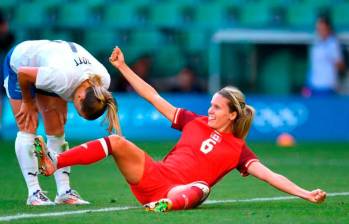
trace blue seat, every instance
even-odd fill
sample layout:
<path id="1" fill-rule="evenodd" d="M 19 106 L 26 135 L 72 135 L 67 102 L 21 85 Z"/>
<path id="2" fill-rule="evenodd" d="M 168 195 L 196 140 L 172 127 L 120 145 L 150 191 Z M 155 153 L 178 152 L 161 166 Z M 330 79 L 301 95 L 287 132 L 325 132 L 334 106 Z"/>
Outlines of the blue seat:
<path id="1" fill-rule="evenodd" d="M 349 27 L 349 15 L 348 17 L 349 9 L 349 3 L 347 2 L 339 4 L 334 4 L 331 10 L 331 17 L 333 21 L 334 26 L 339 29 L 348 29 Z"/>
<path id="2" fill-rule="evenodd" d="M 137 46 L 144 51 L 146 51 L 150 52 L 157 49 L 162 48 L 162 45 L 166 42 L 164 37 L 161 32 L 157 31 L 159 30 L 139 29 L 141 30 L 136 30 L 132 31 L 129 38 L 128 43 L 129 44 L 133 46 Z"/>
<path id="3" fill-rule="evenodd" d="M 212 2 L 212 3 L 201 4 L 197 6 L 193 7 L 194 14 L 193 17 L 193 26 L 199 28 L 214 30 L 228 26 L 228 22 L 227 24 L 228 18 L 228 9 L 222 5 L 218 4 Z"/>
<path id="4" fill-rule="evenodd" d="M 58 13 L 56 23 L 59 26 L 65 28 L 84 28 L 93 25 L 93 19 L 94 17 L 89 6 L 86 5 L 81 3 L 67 3 L 58 8 Z"/>
<path id="5" fill-rule="evenodd" d="M 186 62 L 182 53 L 180 49 L 177 45 L 165 45 L 165 46 L 157 50 L 154 60 L 154 69 L 157 75 L 162 77 L 175 75 L 184 67 Z"/>
<path id="6" fill-rule="evenodd" d="M 136 27 L 140 25 L 141 21 L 139 10 L 140 10 L 139 6 L 135 6 L 131 4 L 119 3 L 114 3 L 116 4 L 106 5 L 104 8 L 104 13 L 102 19 L 102 24 L 110 28 L 127 28 Z"/>
<path id="7" fill-rule="evenodd" d="M 157 4 L 153 6 L 149 7 L 149 24 L 161 28 L 175 28 L 182 27 L 184 22 L 184 13 L 183 11 L 185 6 L 181 4 L 177 4 L 173 3 L 167 4 L 161 3 L 163 4 Z"/>
<path id="8" fill-rule="evenodd" d="M 287 7 L 286 19 L 286 23 L 290 26 L 295 28 L 306 29 L 313 29 L 314 26 L 319 12 L 319 8 L 312 5 L 306 4 L 294 4 Z"/>
<path id="9" fill-rule="evenodd" d="M 240 11 L 239 24 L 240 26 L 255 27 L 264 27 L 270 25 L 271 25 L 273 18 L 272 19 L 273 13 L 273 6 L 266 4 L 250 3 L 252 4 L 245 4 L 241 6 Z"/>
<path id="10" fill-rule="evenodd" d="M 14 17 L 12 23 L 12 25 L 16 27 L 20 27 L 25 29 L 34 28 L 42 28 L 45 26 L 50 25 L 50 21 L 46 10 L 41 4 L 33 3 L 21 3 L 23 4 L 18 5 L 15 11 Z M 28 13 L 30 12 L 36 12 L 34 13 Z"/>
<path id="11" fill-rule="evenodd" d="M 74 41 L 74 39 L 72 33 L 68 31 L 60 31 L 49 29 L 44 29 L 41 34 L 41 39 L 56 40 Z"/>
<path id="12" fill-rule="evenodd" d="M 31 2 L 36 4 L 40 4 L 43 7 L 47 9 L 54 9 L 60 7 L 67 2 L 64 1 L 66 0 L 44 0 L 46 1 L 38 0 L 32 0 Z"/>
<path id="13" fill-rule="evenodd" d="M 210 40 L 210 38 L 209 33 L 199 29 L 192 29 L 184 31 L 180 35 L 180 40 L 182 40 L 182 45 L 185 46 L 185 50 L 187 51 L 194 52 L 209 48 Z"/>
<path id="14" fill-rule="evenodd" d="M 1 0 L 0 3 L 0 9 L 1 9 L 6 12 L 12 11 L 14 8 L 18 6 L 17 2 L 18 4 L 17 0 Z"/>
<path id="15" fill-rule="evenodd" d="M 95 53 L 99 53 L 105 51 L 112 52 L 112 50 L 117 44 L 118 46 L 118 37 L 116 34 L 113 30 L 108 29 L 101 27 L 103 28 L 91 29 L 87 29 L 85 30 L 84 39 L 84 45 L 88 50 L 94 54 Z"/>

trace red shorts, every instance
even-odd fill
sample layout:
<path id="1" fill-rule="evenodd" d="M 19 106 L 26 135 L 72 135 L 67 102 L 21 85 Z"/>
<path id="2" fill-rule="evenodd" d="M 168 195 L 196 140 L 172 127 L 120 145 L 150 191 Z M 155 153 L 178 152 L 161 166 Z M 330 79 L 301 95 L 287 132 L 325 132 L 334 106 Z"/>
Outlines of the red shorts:
<path id="1" fill-rule="evenodd" d="M 136 198 L 142 205 L 168 197 L 167 194 L 172 187 L 177 186 L 172 183 L 166 178 L 165 174 L 161 172 L 160 164 L 152 159 L 149 155 L 145 153 L 145 163 L 144 172 L 143 176 L 141 180 L 138 184 L 129 184 L 132 191 Z"/>

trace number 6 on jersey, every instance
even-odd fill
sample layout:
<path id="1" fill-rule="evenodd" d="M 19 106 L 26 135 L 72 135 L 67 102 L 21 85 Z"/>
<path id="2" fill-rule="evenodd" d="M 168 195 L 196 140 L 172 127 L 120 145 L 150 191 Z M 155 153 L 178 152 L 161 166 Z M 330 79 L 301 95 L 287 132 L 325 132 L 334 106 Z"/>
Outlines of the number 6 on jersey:
<path id="1" fill-rule="evenodd" d="M 210 138 L 202 142 L 200 149 L 200 151 L 201 151 L 206 154 L 213 150 L 213 149 L 217 142 L 214 140 Z"/>

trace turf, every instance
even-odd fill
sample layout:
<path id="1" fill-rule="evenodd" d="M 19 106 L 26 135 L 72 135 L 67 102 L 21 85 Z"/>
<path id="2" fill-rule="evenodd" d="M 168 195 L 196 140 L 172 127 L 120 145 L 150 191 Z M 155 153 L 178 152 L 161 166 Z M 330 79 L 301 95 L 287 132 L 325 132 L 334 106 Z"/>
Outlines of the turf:
<path id="1" fill-rule="evenodd" d="M 12 221 L 15 223 L 113 223 L 226 223 L 349 223 L 349 196 L 330 197 L 323 205 L 315 205 L 300 199 L 281 201 L 255 202 L 245 202 L 206 204 L 197 209 L 163 214 L 155 214 L 147 213 L 140 207 L 124 211 L 120 211 L 82 214 L 41 218 L 32 218 Z M 91 205 L 79 206 L 29 207 L 25 205 L 26 195 L 26 188 L 14 153 L 13 142 L 0 142 L 0 187 L 0 217 L 22 213 L 41 213 L 90 209 L 97 209 L 109 207 L 138 206 L 127 185 L 111 159 L 107 159 L 94 165 L 73 167 L 71 178 L 72 186 L 86 199 L 90 200 Z M 262 162 L 275 171 L 285 175 L 298 184 L 308 189 L 322 188 L 328 192 L 349 192 L 349 143 L 342 143 L 303 143 L 291 148 L 280 148 L 268 143 L 256 143 L 250 145 Z M 252 177 L 243 178 L 234 170 L 214 187 L 209 199 L 214 200 L 237 199 L 243 199 L 263 197 L 287 196 Z M 140 142 L 136 143 L 156 159 L 162 158 L 174 143 L 170 142 Z M 40 177 L 40 181 L 43 188 L 48 191 L 49 197 L 53 199 L 55 194 L 55 184 L 52 178 Z"/>

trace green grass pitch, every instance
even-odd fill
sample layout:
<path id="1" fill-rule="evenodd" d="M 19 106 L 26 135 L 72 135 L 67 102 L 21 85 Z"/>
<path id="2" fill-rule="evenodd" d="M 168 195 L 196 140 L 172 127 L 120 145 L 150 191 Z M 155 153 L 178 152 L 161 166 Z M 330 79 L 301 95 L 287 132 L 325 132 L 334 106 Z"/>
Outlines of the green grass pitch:
<path id="1" fill-rule="evenodd" d="M 71 184 L 86 199 L 90 201 L 91 205 L 79 206 L 29 207 L 25 205 L 27 195 L 26 188 L 15 155 L 13 143 L 0 141 L 0 219 L 5 216 L 14 216 L 20 214 L 35 214 L 65 212 L 80 210 L 94 210 L 103 208 L 133 206 L 137 208 L 126 210 L 94 213 L 90 212 L 82 214 L 67 215 L 44 217 L 35 217 L 15 220 L 10 223 L 92 223 L 177 223 L 292 223 L 349 223 L 349 196 L 339 196 L 329 197 L 323 205 L 315 205 L 300 199 L 276 201 L 252 202 L 241 202 L 205 204 L 196 209 L 162 214 L 153 214 L 145 212 L 138 204 L 130 192 L 128 186 L 115 166 L 114 161 L 110 158 L 93 165 L 72 167 Z M 304 188 L 310 189 L 321 188 L 330 193 L 337 192 L 349 192 L 349 143 L 305 143 L 299 144 L 292 148 L 280 148 L 270 143 L 255 143 L 249 145 L 264 163 L 273 170 L 286 176 Z M 213 188 L 209 200 L 247 199 L 269 197 L 287 196 L 264 183 L 252 177 L 242 178 L 237 171 L 233 171 Z M 144 149 L 152 156 L 157 159 L 161 159 L 173 146 L 175 142 L 138 142 L 137 145 Z M 49 198 L 53 199 L 55 195 L 55 184 L 52 177 L 39 177 L 43 189 L 48 191 Z"/>

